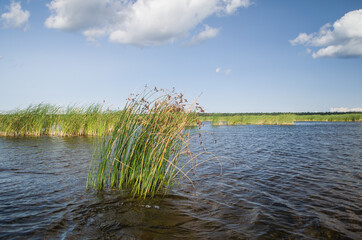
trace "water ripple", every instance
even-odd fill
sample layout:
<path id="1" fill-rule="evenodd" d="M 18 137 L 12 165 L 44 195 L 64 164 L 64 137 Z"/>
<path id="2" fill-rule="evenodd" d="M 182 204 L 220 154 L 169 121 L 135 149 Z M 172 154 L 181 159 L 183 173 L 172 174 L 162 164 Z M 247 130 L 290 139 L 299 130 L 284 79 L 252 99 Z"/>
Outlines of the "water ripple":
<path id="1" fill-rule="evenodd" d="M 185 179 L 181 181 L 180 187 L 175 189 L 163 198 L 159 196 L 146 200 L 135 200 L 127 198 L 127 194 L 111 191 L 99 194 L 85 189 L 89 161 L 93 152 L 95 139 L 82 137 L 72 138 L 43 137 L 37 138 L 0 138 L 0 239 L 143 239 L 331 239 L 362 239 L 362 152 L 362 123 L 298 123 L 294 126 L 226 126 L 216 127 L 206 126 L 206 131 L 213 132 L 214 136 L 203 134 L 207 149 L 222 158 L 222 176 L 219 162 L 215 161 L 200 166 L 192 177 L 193 185 Z M 194 150 L 199 151 L 197 143 Z"/>

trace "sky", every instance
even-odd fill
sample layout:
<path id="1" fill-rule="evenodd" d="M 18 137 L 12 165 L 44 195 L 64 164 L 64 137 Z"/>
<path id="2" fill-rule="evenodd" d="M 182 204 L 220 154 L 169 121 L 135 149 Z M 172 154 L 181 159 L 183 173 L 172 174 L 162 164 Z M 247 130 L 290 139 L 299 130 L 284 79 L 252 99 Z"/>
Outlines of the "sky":
<path id="1" fill-rule="evenodd" d="M 362 110 L 362 0 L 187 0 L 0 0 L 0 111 L 7 111 L 26 107 L 31 104 L 48 103 L 63 106 L 76 104 L 83 105 L 103 102 L 112 108 L 123 108 L 130 93 L 141 91 L 146 86 L 170 89 L 174 87 L 190 100 L 197 99 L 207 112 L 311 112 Z"/>

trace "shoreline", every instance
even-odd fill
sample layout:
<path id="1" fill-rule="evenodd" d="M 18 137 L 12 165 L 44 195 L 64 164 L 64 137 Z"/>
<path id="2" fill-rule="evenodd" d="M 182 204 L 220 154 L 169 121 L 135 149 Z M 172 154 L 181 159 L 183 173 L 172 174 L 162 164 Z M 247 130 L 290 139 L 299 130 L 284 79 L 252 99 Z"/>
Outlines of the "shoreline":
<path id="1" fill-rule="evenodd" d="M 26 109 L 9 112 L 0 114 L 0 136 L 59 136 L 63 137 L 70 136 L 99 136 L 108 134 L 118 121 L 122 111 L 104 111 L 102 105 L 93 104 L 87 107 L 72 107 L 62 108 L 46 104 L 39 104 L 41 105 L 31 106 Z M 202 122 L 209 122 L 213 126 L 255 125 L 294 125 L 295 122 L 362 122 L 362 112 L 331 113 L 327 112 L 322 113 L 195 113 L 194 120 L 188 123 L 186 127 L 197 127 Z"/>

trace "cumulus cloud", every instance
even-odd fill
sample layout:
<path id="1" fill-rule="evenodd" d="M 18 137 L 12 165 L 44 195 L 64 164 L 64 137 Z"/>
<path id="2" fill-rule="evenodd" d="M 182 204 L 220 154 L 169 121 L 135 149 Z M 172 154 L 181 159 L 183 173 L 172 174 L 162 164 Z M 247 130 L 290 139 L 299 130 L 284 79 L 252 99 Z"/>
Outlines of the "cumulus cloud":
<path id="1" fill-rule="evenodd" d="M 302 45 L 318 47 L 320 49 L 312 53 L 313 58 L 332 57 L 346 58 L 347 57 L 362 57 L 362 9 L 358 9 L 347 13 L 341 18 L 336 21 L 333 25 L 329 24 L 326 24 L 320 28 L 319 32 L 309 34 L 305 33 L 301 33 L 294 39 L 289 41 L 293 45 Z"/>
<path id="2" fill-rule="evenodd" d="M 46 5 L 52 14 L 46 19 L 45 24 L 46 27 L 51 28 L 70 31 L 77 30 L 90 30 L 94 26 L 99 26 L 106 25 L 108 21 L 112 21 L 109 17 L 113 18 L 116 14 L 116 9 L 112 9 L 111 1 L 107 0 L 54 0 Z"/>
<path id="3" fill-rule="evenodd" d="M 187 45 L 196 45 L 201 43 L 209 39 L 214 38 L 219 34 L 220 29 L 218 28 L 213 28 L 207 25 L 205 25 L 205 29 L 202 31 L 197 35 L 192 38 L 191 41 L 186 44 Z"/>
<path id="4" fill-rule="evenodd" d="M 22 10 L 22 8 L 20 2 L 17 2 L 11 1 L 10 6 L 6 7 L 9 11 L 2 14 L 0 18 L 3 24 L 3 27 L 8 28 L 24 28 L 24 30 L 26 30 L 28 22 L 30 15 L 29 11 L 25 10 L 26 11 Z"/>
<path id="5" fill-rule="evenodd" d="M 225 72 L 226 75 L 230 75 L 232 71 L 231 69 L 227 69 Z"/>
<path id="6" fill-rule="evenodd" d="M 221 72 L 221 68 L 219 66 L 218 69 L 217 67 L 215 71 L 217 75 L 218 74 Z"/>
<path id="7" fill-rule="evenodd" d="M 226 4 L 225 11 L 227 14 L 231 14 L 235 12 L 238 8 L 243 7 L 247 7 L 251 5 L 251 2 L 248 0 L 224 0 L 224 1 Z"/>
<path id="8" fill-rule="evenodd" d="M 99 28 L 93 28 L 95 29 L 90 29 L 83 31 L 83 35 L 87 38 L 88 41 L 98 41 L 96 40 L 103 36 L 107 34 L 106 30 Z"/>
<path id="9" fill-rule="evenodd" d="M 88 40 L 93 41 L 101 37 L 107 37 L 112 42 L 124 44 L 131 44 L 141 46 L 159 45 L 172 42 L 179 39 L 187 37 L 192 29 L 201 24 L 207 18 L 213 15 L 228 15 L 233 13 L 242 7 L 247 7 L 251 4 L 250 0 L 179 0 L 175 1 L 165 0 L 63 0 L 52 0 L 47 6 L 50 11 L 50 15 L 45 22 L 45 27 L 69 31 L 81 31 Z M 192 37 L 192 41 L 196 42 L 201 42 L 218 35 L 219 30 L 208 26 L 199 35 Z"/>
<path id="10" fill-rule="evenodd" d="M 362 108 L 350 108 L 344 107 L 341 107 L 337 108 L 331 108 L 330 111 L 333 112 L 362 112 Z"/>

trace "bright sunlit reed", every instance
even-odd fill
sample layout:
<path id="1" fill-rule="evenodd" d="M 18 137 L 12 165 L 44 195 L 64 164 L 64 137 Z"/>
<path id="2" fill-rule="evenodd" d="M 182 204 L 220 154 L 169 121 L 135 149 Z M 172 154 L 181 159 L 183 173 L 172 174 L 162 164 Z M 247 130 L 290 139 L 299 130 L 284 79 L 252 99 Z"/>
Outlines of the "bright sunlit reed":
<path id="1" fill-rule="evenodd" d="M 89 172 L 88 185 L 100 191 L 106 188 L 125 190 L 129 191 L 131 196 L 143 198 L 153 196 L 157 193 L 166 193 L 169 188 L 173 185 L 177 176 L 187 176 L 183 168 L 190 160 L 185 160 L 184 164 L 179 164 L 180 159 L 184 156 L 193 156 L 189 149 L 190 131 L 187 127 L 195 123 L 202 124 L 197 119 L 196 112 L 204 110 L 195 102 L 190 104 L 182 95 L 177 93 L 155 88 L 154 90 L 145 90 L 142 94 L 131 97 L 121 113 L 117 123 L 110 134 L 103 137 L 99 146 L 99 152 L 96 153 Z"/>

